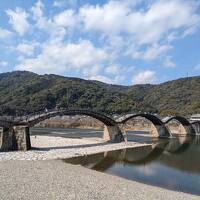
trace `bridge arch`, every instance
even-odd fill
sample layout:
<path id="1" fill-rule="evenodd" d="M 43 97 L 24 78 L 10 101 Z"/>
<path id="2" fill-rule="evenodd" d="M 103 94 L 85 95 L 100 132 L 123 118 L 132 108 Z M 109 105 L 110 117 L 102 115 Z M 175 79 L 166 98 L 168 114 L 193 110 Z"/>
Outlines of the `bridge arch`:
<path id="1" fill-rule="evenodd" d="M 116 124 L 116 122 L 111 118 L 103 114 L 97 112 L 86 110 L 59 110 L 57 111 L 47 112 L 35 117 L 31 119 L 27 119 L 27 122 L 29 125 L 31 127 L 47 119 L 49 119 L 58 116 L 65 116 L 65 115 L 69 116 L 78 115 L 82 115 L 89 116 L 96 119 L 100 121 L 107 126 L 115 126 Z"/>
<path id="2" fill-rule="evenodd" d="M 123 124 L 127 122 L 127 121 L 132 119 L 135 118 L 140 117 L 144 118 L 148 120 L 153 124 L 153 129 L 152 127 L 151 134 L 155 137 L 170 137 L 170 134 L 164 123 L 157 117 L 155 115 L 149 114 L 144 114 L 146 113 L 142 114 L 142 113 L 140 114 L 135 114 L 131 115 L 124 119 L 120 121 L 118 121 L 119 124 Z"/>
<path id="3" fill-rule="evenodd" d="M 179 135 L 195 135 L 195 131 L 192 125 L 185 117 L 179 116 L 173 116 L 163 121 L 166 125 L 167 124 L 172 121 L 174 120 L 179 122 L 181 126 L 180 125 Z"/>
<path id="4" fill-rule="evenodd" d="M 28 118 L 24 121 L 19 124 L 24 125 L 26 125 L 30 127 L 32 127 L 37 124 L 47 119 L 49 119 L 56 116 L 65 116 L 65 115 L 69 116 L 78 115 L 82 115 L 89 116 L 96 119 L 100 121 L 105 125 L 104 128 L 104 136 L 103 136 L 105 140 L 109 140 L 117 142 L 125 141 L 123 135 L 116 122 L 111 118 L 101 113 L 96 112 L 88 110 L 55 110 L 57 111 L 53 111 L 46 113 L 41 114 L 38 116 L 30 118 Z"/>
<path id="5" fill-rule="evenodd" d="M 194 121 L 192 122 L 191 123 L 191 124 L 194 129 L 196 134 L 200 134 L 200 121 Z"/>

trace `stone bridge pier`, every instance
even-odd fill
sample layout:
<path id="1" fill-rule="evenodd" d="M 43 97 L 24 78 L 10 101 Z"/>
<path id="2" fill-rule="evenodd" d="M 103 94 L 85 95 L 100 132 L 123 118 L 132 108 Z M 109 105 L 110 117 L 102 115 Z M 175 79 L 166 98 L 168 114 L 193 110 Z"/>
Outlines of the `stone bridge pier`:
<path id="1" fill-rule="evenodd" d="M 157 137 L 169 137 L 171 136 L 168 130 L 165 125 L 157 125 L 151 124 L 150 134 L 154 137 L 156 138 Z"/>
<path id="2" fill-rule="evenodd" d="M 0 127 L 0 150 L 3 151 L 16 151 L 20 150 L 25 151 L 30 149 L 31 147 L 30 137 L 29 128 L 28 126 L 13 126 L 15 127 L 5 128 Z"/>
<path id="3" fill-rule="evenodd" d="M 113 142 L 120 142 L 124 141 L 124 138 L 122 133 L 120 129 L 117 125 L 113 126 L 110 126 L 104 125 L 103 139 L 107 141 L 109 141 L 109 140 Z"/>
<path id="4" fill-rule="evenodd" d="M 12 151 L 13 149 L 13 143 L 14 137 L 13 133 L 12 128 L 10 128 L 0 127 L 0 150 L 3 151 Z"/>
<path id="5" fill-rule="evenodd" d="M 14 126 L 13 128 L 14 136 L 15 140 L 13 146 L 14 144 L 15 150 L 22 150 L 24 151 L 29 150 L 31 149 L 31 145 L 30 136 L 29 127 L 27 126 Z"/>
<path id="6" fill-rule="evenodd" d="M 194 129 L 196 133 L 196 134 L 200 134 L 200 122 L 196 122 L 198 123 L 193 123 L 192 126 Z"/>

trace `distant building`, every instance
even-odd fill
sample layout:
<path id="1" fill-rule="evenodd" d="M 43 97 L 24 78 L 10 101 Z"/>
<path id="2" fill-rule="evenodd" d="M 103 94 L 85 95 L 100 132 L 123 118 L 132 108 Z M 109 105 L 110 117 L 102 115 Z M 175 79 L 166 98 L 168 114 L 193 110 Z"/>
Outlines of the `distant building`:
<path id="1" fill-rule="evenodd" d="M 200 114 L 195 114 L 190 117 L 190 121 L 200 121 Z"/>

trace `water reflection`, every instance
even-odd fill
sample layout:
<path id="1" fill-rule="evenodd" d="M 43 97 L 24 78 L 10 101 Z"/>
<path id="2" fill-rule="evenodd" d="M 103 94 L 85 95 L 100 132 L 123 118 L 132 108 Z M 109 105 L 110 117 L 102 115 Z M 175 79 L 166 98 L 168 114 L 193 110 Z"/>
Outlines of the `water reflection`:
<path id="1" fill-rule="evenodd" d="M 68 162 L 75 164 L 80 164 L 87 167 L 95 170 L 117 175 L 125 178 L 163 187 L 175 190 L 192 193 L 200 195 L 200 157 L 199 159 L 200 151 L 200 136 L 194 137 L 183 137 L 166 140 L 162 140 L 154 141 L 154 144 L 150 146 L 121 150 L 108 152 L 94 155 L 75 158 L 66 160 Z"/>

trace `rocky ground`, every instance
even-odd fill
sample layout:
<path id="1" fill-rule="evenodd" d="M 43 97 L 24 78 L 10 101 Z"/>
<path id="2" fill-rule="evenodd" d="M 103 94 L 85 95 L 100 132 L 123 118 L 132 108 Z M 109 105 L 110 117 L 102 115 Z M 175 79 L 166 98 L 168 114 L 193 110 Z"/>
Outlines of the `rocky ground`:
<path id="1" fill-rule="evenodd" d="M 95 153 L 108 151 L 127 148 L 128 147 L 135 147 L 147 145 L 147 144 L 132 142 L 115 144 L 106 142 L 101 139 L 94 138 L 86 139 L 74 139 L 58 137 L 44 136 L 31 136 L 31 140 L 33 148 L 32 150 L 25 152 L 0 152 L 0 199 L 3 200 L 25 200 L 29 199 L 42 200 L 99 200 L 126 200 L 130 199 L 139 200 L 145 199 L 143 200 L 161 199 L 169 200 L 199 199 L 198 196 L 168 190 L 128 180 L 118 177 L 91 170 L 80 166 L 68 164 L 63 161 L 58 159 L 68 158 L 83 155 L 87 155 Z"/>
<path id="2" fill-rule="evenodd" d="M 11 160 L 44 160 L 61 159 L 79 156 L 82 155 L 87 155 L 97 153 L 114 150 L 122 149 L 130 147 L 137 147 L 146 145 L 148 144 L 132 142 L 124 143 L 126 142 L 120 143 L 110 143 L 106 142 L 101 139 L 97 138 L 81 139 L 75 139 L 59 137 L 45 136 L 31 136 L 31 142 L 33 149 L 29 151 L 24 152 L 20 151 L 10 152 L 0 152 L 0 161 Z"/>
<path id="3" fill-rule="evenodd" d="M 168 190 L 131 181 L 118 177 L 106 174 L 88 169 L 81 166 L 77 166 L 65 163 L 60 160 L 38 161 L 18 161 L 4 161 L 0 163 L 0 199 L 3 200 L 46 200 L 157 200 L 155 199 L 164 200 L 199 200 L 200 197 Z"/>

